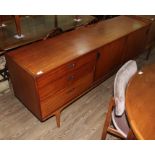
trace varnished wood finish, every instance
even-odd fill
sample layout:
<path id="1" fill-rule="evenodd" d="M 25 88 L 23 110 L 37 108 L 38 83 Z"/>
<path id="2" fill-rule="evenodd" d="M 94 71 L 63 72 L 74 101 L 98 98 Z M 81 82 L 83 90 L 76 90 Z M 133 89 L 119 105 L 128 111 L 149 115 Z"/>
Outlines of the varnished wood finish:
<path id="1" fill-rule="evenodd" d="M 33 90 L 36 97 L 36 103 L 39 108 L 39 114 L 34 111 L 41 121 L 43 121 L 53 115 L 57 115 L 57 123 L 59 127 L 60 121 L 59 116 L 56 112 L 65 107 L 69 104 L 75 99 L 82 94 L 83 94 L 96 85 L 103 81 L 99 79 L 105 79 L 119 67 L 123 61 L 124 56 L 126 52 L 125 45 L 128 44 L 127 41 L 133 41 L 127 39 L 130 34 L 138 35 L 145 32 L 145 26 L 147 29 L 148 25 L 144 22 L 128 17 L 124 16 L 120 16 L 115 18 L 86 27 L 83 27 L 67 33 L 58 36 L 54 38 L 43 41 L 38 42 L 27 46 L 19 48 L 12 52 L 6 54 L 8 68 L 15 66 L 9 63 L 10 60 L 22 70 L 32 79 L 30 85 L 33 80 Z M 26 95 L 26 92 L 21 95 L 20 92 L 20 87 L 18 87 L 17 81 L 13 80 L 13 85 L 14 89 L 19 91 L 15 91 L 15 95 L 19 98 L 23 97 L 25 100 L 23 103 L 29 108 L 27 101 L 28 95 Z M 10 69 L 10 74 L 12 78 L 18 76 L 18 80 L 22 80 L 23 87 L 27 81 L 22 73 L 22 72 Z M 141 41 L 141 38 L 137 37 L 137 42 Z M 33 101 L 29 100 L 29 105 L 33 104 Z M 98 58 L 99 51 L 101 57 Z M 133 49 L 136 53 L 137 48 Z"/>
<path id="2" fill-rule="evenodd" d="M 11 79 L 14 84 L 13 86 L 15 91 L 15 95 L 23 102 L 28 109 L 29 109 L 42 121 L 53 115 L 56 115 L 56 117 L 58 128 L 60 125 L 60 114 L 61 110 L 58 110 L 65 106 L 68 102 L 72 100 L 89 88 L 93 82 L 94 76 L 94 69 L 96 60 L 96 56 L 95 52 L 91 52 L 93 53 L 89 53 L 80 59 L 80 58 L 77 59 L 69 63 L 65 64 L 59 68 L 55 70 L 51 70 L 51 72 L 47 72 L 44 76 L 40 76 L 40 77 L 36 79 L 30 74 L 26 75 L 32 78 L 33 84 L 31 82 L 31 81 L 26 79 L 25 74 L 25 70 L 21 71 L 17 69 L 18 64 L 12 65 L 12 60 L 10 60 L 10 57 L 6 57 L 7 61 L 10 61 L 7 65 L 15 69 L 10 69 L 10 74 L 12 78 Z M 35 103 L 33 99 L 31 101 L 31 97 L 29 93 L 33 93 L 30 91 L 33 90 L 35 95 L 35 99 L 36 99 Z M 38 108 L 37 106 L 38 111 L 37 112 L 33 110 L 33 105 L 37 103 Z M 33 89 L 32 89 L 26 86 L 28 85 L 32 85 Z M 25 87 L 24 88 L 25 91 L 21 92 L 21 87 Z M 31 104 L 32 106 L 32 111 L 31 108 Z M 18 76 L 18 78 L 14 77 Z"/>
<path id="3" fill-rule="evenodd" d="M 148 31 L 147 40 L 145 46 L 146 44 L 146 50 L 148 51 L 146 56 L 146 60 L 150 59 L 149 58 L 149 56 L 152 50 L 155 45 L 155 16 L 153 15 L 141 15 L 137 16 L 132 16 L 130 17 L 135 18 L 139 20 L 143 21 L 147 23 L 150 23 L 150 27 Z"/>
<path id="4" fill-rule="evenodd" d="M 125 44 L 126 38 L 123 37 L 123 38 L 117 40 L 98 49 L 97 52 L 97 58 L 98 60 L 96 66 L 95 80 L 98 80 L 105 76 L 105 75 L 109 73 L 109 71 L 110 71 L 117 68 L 117 67 L 121 65 L 122 61 L 122 56 L 124 53 L 124 49 L 123 49 Z"/>
<path id="5" fill-rule="evenodd" d="M 154 96 L 155 88 L 155 64 L 148 66 L 143 69 L 142 70 L 143 74 L 139 74 L 137 73 L 130 82 L 127 88 L 126 95 L 126 109 L 129 122 L 132 128 L 135 135 L 138 139 L 155 139 L 155 125 L 154 121 L 155 117 L 155 94 Z"/>
<path id="6" fill-rule="evenodd" d="M 48 80 L 47 78 L 44 78 L 43 81 L 48 81 L 45 85 L 45 83 L 40 86 L 38 83 L 39 94 L 42 101 L 43 100 L 50 96 L 52 95 L 50 94 L 55 94 L 62 90 L 64 88 L 71 86 L 77 81 L 79 80 L 86 75 L 91 72 L 93 72 L 94 66 L 93 62 L 92 64 L 85 64 L 85 66 L 75 71 L 71 72 L 67 74 L 62 77 L 57 78 L 59 79 L 52 80 L 52 78 Z M 93 79 L 92 80 L 93 82 Z"/>
<path id="7" fill-rule="evenodd" d="M 60 111 L 56 111 L 55 113 L 56 119 L 57 127 L 60 127 Z"/>
<path id="8" fill-rule="evenodd" d="M 43 41 L 23 47 L 18 49 L 14 52 L 11 52 L 9 55 L 19 64 L 23 67 L 29 72 L 33 74 L 34 77 L 38 71 L 42 71 L 44 73 L 72 60 L 81 56 L 89 52 L 105 45 L 113 41 L 139 29 L 147 25 L 146 23 L 124 16 L 120 16 L 115 18 L 104 21 L 93 25 L 89 25 L 88 27 L 84 27 L 80 29 L 66 33 L 49 40 Z M 27 60 L 29 60 L 29 63 L 27 63 Z"/>
<path id="9" fill-rule="evenodd" d="M 111 127 L 108 127 L 107 132 L 122 139 L 124 139 L 126 138 L 122 135 L 115 129 Z"/>
<path id="10" fill-rule="evenodd" d="M 21 29 L 20 16 L 19 15 L 15 15 L 14 18 L 15 18 L 16 30 L 18 35 L 21 36 Z"/>
<path id="11" fill-rule="evenodd" d="M 149 29 L 149 27 L 145 27 L 139 30 L 135 33 L 130 34 L 127 39 L 126 50 L 124 61 L 126 61 L 130 59 L 132 59 L 136 57 L 140 54 L 145 51 L 145 49 L 147 38 L 147 33 Z"/>
<path id="12" fill-rule="evenodd" d="M 74 80 L 68 81 L 64 87 L 62 85 L 61 90 L 60 89 L 57 93 L 53 94 L 51 90 L 51 93 L 47 93 L 51 96 L 45 98 L 45 100 L 41 100 L 41 104 L 42 114 L 43 117 L 46 117 L 56 110 L 60 108 L 65 104 L 79 95 L 90 87 L 92 82 L 93 82 L 93 68 L 87 67 L 84 71 L 86 72 L 82 74 L 80 72 L 78 73 L 82 76 L 80 77 L 82 78 L 76 79 L 76 74 Z M 57 80 L 56 83 L 58 84 Z M 68 78 L 69 77 L 65 78 L 68 79 Z"/>
<path id="13" fill-rule="evenodd" d="M 86 94 L 81 97 L 66 108 L 62 111 L 61 116 L 61 127 L 57 129 L 55 122 L 56 117 L 52 117 L 44 122 L 41 122 L 28 111 L 21 103 L 9 90 L 7 81 L 0 83 L 0 121 L 1 119 L 0 128 L 0 140 L 5 139 L 24 140 L 29 139 L 33 140 L 35 139 L 40 140 L 38 139 L 47 140 L 45 139 L 52 140 L 97 140 L 101 139 L 101 135 L 103 130 L 103 125 L 105 121 L 106 111 L 107 113 L 109 100 L 111 98 L 113 89 L 114 77 L 116 76 L 112 76 L 90 91 Z M 136 60 L 138 67 L 140 68 L 146 64 L 155 63 L 155 49 L 153 49 L 150 58 L 147 62 L 145 59 L 145 53 L 141 54 Z M 106 140 L 116 140 L 116 137 L 107 134 Z"/>
<path id="14" fill-rule="evenodd" d="M 19 67 L 19 65 L 13 62 L 13 60 L 8 57 L 7 58 L 7 65 L 12 67 L 9 67 L 9 70 L 12 75 L 13 72 L 13 76 L 11 76 L 11 83 L 12 81 L 15 96 L 17 96 L 20 101 L 34 114 L 40 119 L 41 119 L 40 107 L 39 103 L 38 105 L 39 100 L 36 89 L 35 80 L 31 75 L 27 74 L 27 73 L 23 68 Z"/>
<path id="15" fill-rule="evenodd" d="M 148 47 L 151 43 L 152 45 L 155 40 L 155 16 L 153 15 L 140 15 L 138 16 L 139 20 L 145 20 L 145 22 L 150 22 L 151 25 L 148 33 L 147 44 Z"/>
<path id="16" fill-rule="evenodd" d="M 69 73 L 74 71 L 80 68 L 81 67 L 82 67 L 86 64 L 94 64 L 96 59 L 96 52 L 94 51 L 92 52 L 87 54 L 82 57 L 75 59 L 60 66 L 59 67 L 54 69 L 49 72 L 48 72 L 43 76 L 39 76 L 37 79 L 38 87 L 42 87 L 48 84 L 48 83 L 53 81 L 61 77 L 66 74 L 70 74 Z"/>

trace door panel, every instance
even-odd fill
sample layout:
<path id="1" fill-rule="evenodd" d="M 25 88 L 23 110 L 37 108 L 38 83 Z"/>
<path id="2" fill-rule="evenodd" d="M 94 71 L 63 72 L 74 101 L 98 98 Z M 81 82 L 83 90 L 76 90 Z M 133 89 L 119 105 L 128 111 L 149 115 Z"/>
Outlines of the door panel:
<path id="1" fill-rule="evenodd" d="M 129 35 L 127 39 L 126 49 L 125 58 L 124 56 L 124 61 L 126 61 L 130 59 L 133 59 L 143 52 L 145 49 L 145 43 L 146 43 L 148 28 L 150 27 L 145 27 L 141 29 L 134 32 L 130 34 Z"/>
<path id="2" fill-rule="evenodd" d="M 117 40 L 99 49 L 98 50 L 98 56 L 97 56 L 98 58 L 96 67 L 95 80 L 97 80 L 101 79 L 105 75 L 111 71 L 119 66 L 122 62 L 123 55 L 124 49 L 123 49 L 125 42 L 125 37 L 122 38 Z"/>

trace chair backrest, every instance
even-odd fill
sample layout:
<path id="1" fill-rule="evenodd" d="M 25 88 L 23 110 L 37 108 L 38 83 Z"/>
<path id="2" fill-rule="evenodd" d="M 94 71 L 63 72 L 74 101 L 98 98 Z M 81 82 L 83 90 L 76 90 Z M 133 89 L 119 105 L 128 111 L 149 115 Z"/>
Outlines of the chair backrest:
<path id="1" fill-rule="evenodd" d="M 115 108 L 115 112 L 116 116 L 120 116 L 124 113 L 125 109 L 125 91 L 128 83 L 131 78 L 137 71 L 137 66 L 136 61 L 132 60 L 130 60 L 124 64 L 119 70 L 116 75 L 114 82 L 114 92 Z"/>

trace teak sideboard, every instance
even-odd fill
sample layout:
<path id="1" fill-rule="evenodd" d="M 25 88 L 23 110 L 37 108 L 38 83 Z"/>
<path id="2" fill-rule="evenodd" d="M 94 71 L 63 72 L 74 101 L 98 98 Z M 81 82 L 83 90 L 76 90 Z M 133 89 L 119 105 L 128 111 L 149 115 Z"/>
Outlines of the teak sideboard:
<path id="1" fill-rule="evenodd" d="M 63 109 L 79 97 L 102 82 L 116 71 L 127 60 L 137 57 L 145 48 L 145 44 L 150 25 L 150 23 L 126 16 L 119 16 L 114 18 L 107 20 L 71 31 L 50 39 L 34 43 L 17 49 L 6 54 L 7 65 L 8 67 L 15 95 L 19 99 L 41 122 L 52 116 L 55 114 L 58 128 L 60 125 L 60 114 Z"/>

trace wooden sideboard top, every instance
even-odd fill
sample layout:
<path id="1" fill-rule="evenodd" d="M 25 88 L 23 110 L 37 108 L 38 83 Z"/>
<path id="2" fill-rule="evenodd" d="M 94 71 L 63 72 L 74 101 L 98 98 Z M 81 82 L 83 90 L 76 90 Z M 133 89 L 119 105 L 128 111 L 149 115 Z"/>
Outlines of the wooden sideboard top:
<path id="1" fill-rule="evenodd" d="M 155 19 L 155 15 L 139 15 L 139 17 L 150 20 L 154 21 Z"/>
<path id="2" fill-rule="evenodd" d="M 138 29 L 147 25 L 148 24 L 144 22 L 136 19 L 125 16 L 119 16 L 108 20 L 77 29 L 73 31 L 67 32 L 63 34 L 47 40 L 34 43 L 17 49 L 13 51 L 6 54 L 8 56 L 12 58 L 15 62 L 34 76 L 37 76 L 38 71 L 39 72 L 44 73 L 49 71 L 62 65 L 72 60 L 98 48 L 113 41 L 126 35 Z"/>

